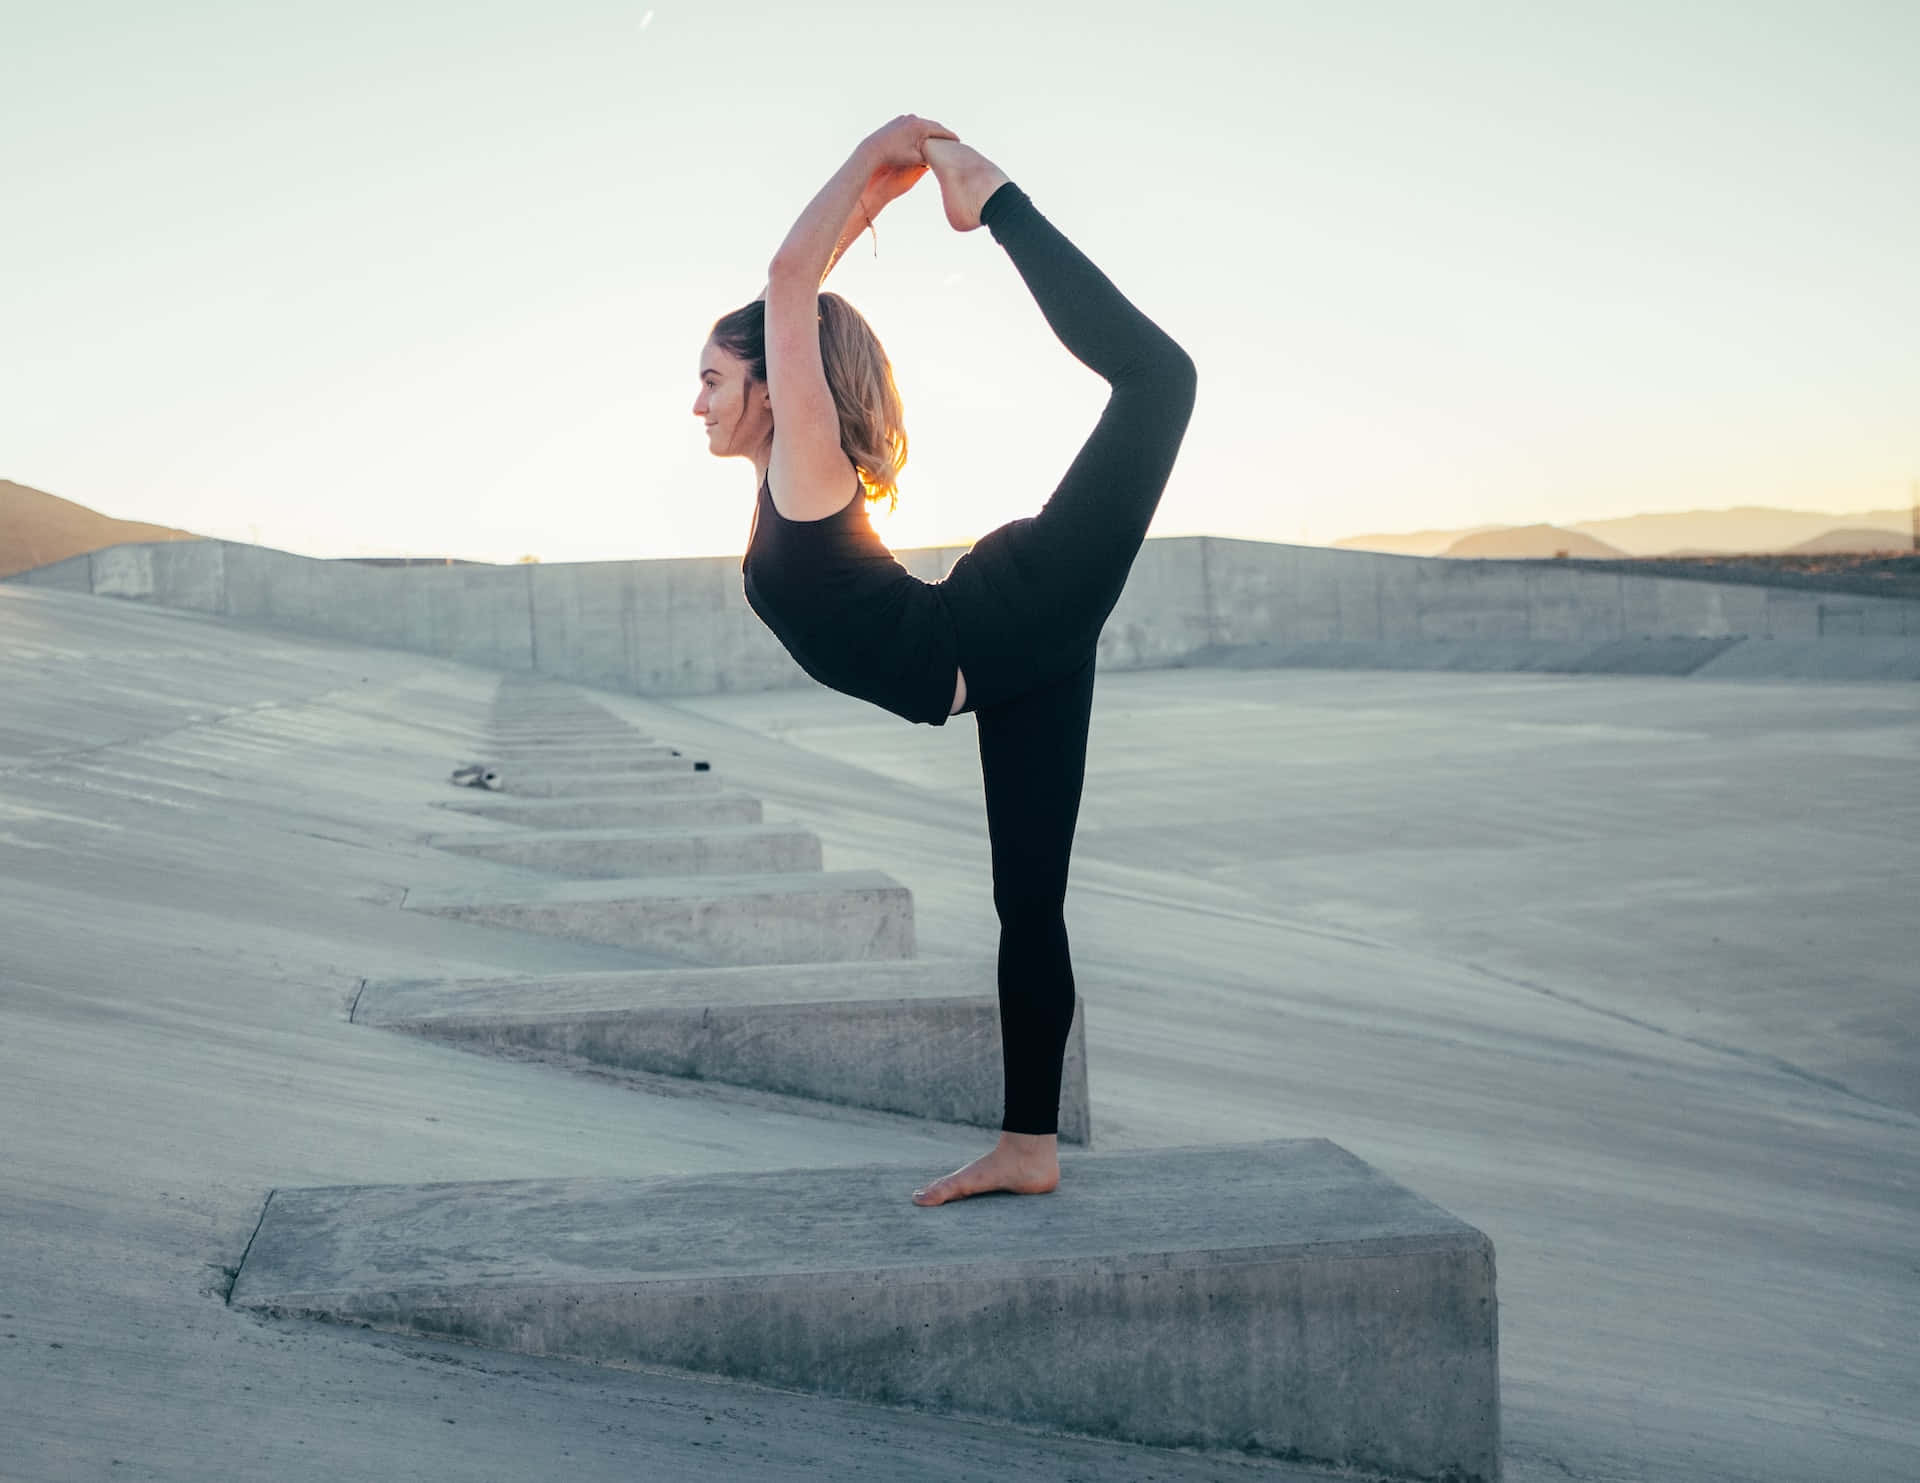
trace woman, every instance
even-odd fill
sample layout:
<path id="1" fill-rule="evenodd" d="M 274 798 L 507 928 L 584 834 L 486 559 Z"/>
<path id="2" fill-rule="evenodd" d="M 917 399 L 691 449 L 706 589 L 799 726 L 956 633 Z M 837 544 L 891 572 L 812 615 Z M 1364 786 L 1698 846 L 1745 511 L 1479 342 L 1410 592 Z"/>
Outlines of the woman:
<path id="1" fill-rule="evenodd" d="M 994 164 L 936 123 L 905 114 L 868 137 L 805 209 L 774 257 L 763 298 L 718 320 L 702 353 L 696 414 L 705 421 L 713 454 L 751 458 L 761 479 L 742 578 L 750 606 L 814 679 L 912 721 L 935 725 L 969 709 L 977 721 L 1000 937 L 997 970 L 1006 1095 L 1001 1138 L 990 1153 L 913 1193 L 928 1206 L 992 1190 L 1043 1194 L 1058 1186 L 1057 1123 L 1062 1064 L 1076 997 L 1063 914 L 1070 851 L 1082 788 L 1098 636 L 1121 591 L 1166 483 L 1194 405 L 1196 373 L 1189 355 L 1123 297 Z M 985 225 L 1009 255 L 1062 344 L 1113 388 L 1100 421 L 1041 510 L 985 535 L 935 584 L 906 573 L 873 531 L 865 505 L 892 492 L 908 447 L 889 361 L 862 317 L 819 285 L 848 244 L 931 167 L 951 226 L 964 233 Z"/>

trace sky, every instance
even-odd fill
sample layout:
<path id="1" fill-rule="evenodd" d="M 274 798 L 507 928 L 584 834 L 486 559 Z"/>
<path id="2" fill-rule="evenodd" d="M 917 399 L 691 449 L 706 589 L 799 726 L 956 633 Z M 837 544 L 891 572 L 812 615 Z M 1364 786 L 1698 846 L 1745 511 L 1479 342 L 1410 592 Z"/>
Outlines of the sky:
<path id="1" fill-rule="evenodd" d="M 700 351 L 714 319 L 755 296 L 786 230 L 864 135 L 905 111 L 935 119 L 990 156 L 1199 366 L 1198 406 L 1151 532 L 1319 544 L 1362 532 L 1557 522 L 1749 503 L 1841 512 L 1906 505 L 1920 470 L 1920 5 L 1908 0 L 1461 3 L 976 0 L 976 4 L 329 0 L 327 4 L 0 0 L 0 475 L 113 514 L 317 556 L 400 554 L 562 561 L 740 554 L 755 501 L 751 463 L 711 457 L 692 407 Z M 1099 417 L 1106 385 L 1061 347 L 991 234 L 950 230 L 930 174 L 847 253 L 826 284 L 865 313 L 891 356 L 911 439 L 897 513 L 874 520 L 890 546 L 961 545 L 1040 506 Z"/>

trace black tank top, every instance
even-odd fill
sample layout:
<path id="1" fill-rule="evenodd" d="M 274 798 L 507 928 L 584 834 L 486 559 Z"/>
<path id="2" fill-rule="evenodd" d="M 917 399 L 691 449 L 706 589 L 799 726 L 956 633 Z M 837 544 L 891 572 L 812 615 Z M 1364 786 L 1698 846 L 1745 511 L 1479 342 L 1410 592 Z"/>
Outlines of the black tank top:
<path id="1" fill-rule="evenodd" d="M 806 673 L 836 691 L 870 702 L 910 721 L 944 725 L 952 704 L 959 650 L 954 622 L 936 584 L 923 581 L 902 567 L 872 528 L 857 475 L 854 495 L 840 511 L 816 521 L 791 520 L 776 509 L 766 479 L 758 490 L 754 521 L 741 569 L 747 603 Z"/>

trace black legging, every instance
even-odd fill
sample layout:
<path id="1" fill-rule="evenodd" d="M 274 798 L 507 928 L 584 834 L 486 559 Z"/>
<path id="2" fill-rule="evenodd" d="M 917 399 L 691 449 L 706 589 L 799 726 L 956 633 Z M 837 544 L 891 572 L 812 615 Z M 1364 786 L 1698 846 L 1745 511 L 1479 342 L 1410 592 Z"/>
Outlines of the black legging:
<path id="1" fill-rule="evenodd" d="M 1145 316 L 1009 182 L 994 191 L 980 218 L 1011 258 L 1058 338 L 1075 357 L 1110 383 L 1112 393 L 1094 431 L 1041 511 L 991 531 L 962 556 L 940 586 L 955 621 L 968 696 L 963 709 L 976 713 L 1000 935 L 997 969 L 1005 1080 L 1005 1131 L 1057 1133 L 1062 1064 L 1076 997 L 1063 912 L 1070 854 L 1083 783 L 1097 639 L 1116 603 L 1165 487 L 1194 406 L 1196 375 L 1191 357 Z"/>

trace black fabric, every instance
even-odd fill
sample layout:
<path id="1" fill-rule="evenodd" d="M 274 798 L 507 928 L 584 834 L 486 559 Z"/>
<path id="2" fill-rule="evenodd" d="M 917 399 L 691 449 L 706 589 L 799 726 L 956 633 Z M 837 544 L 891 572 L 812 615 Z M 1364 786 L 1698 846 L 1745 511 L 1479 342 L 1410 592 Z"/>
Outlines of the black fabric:
<path id="1" fill-rule="evenodd" d="M 910 721 L 944 726 L 951 710 L 958 650 L 953 621 L 938 590 L 902 568 L 873 529 L 856 474 L 852 498 L 840 511 L 818 520 L 796 521 L 779 514 L 765 479 L 758 492 L 753 525 L 742 566 L 744 594 L 749 605 L 808 675 L 833 689 L 870 702 Z"/>
<path id="2" fill-rule="evenodd" d="M 1062 1064 L 1076 997 L 1063 910 L 1072 842 L 1082 792 L 1098 637 L 1124 586 L 1168 478 L 1195 404 L 1196 372 L 1190 356 L 1145 316 L 1010 182 L 997 189 L 982 210 L 982 222 L 1008 254 L 1061 343 L 1112 387 L 1100 421 L 1041 510 L 984 535 L 938 584 L 886 573 L 860 499 L 824 522 L 785 522 L 764 490 L 749 551 L 749 600 L 807 671 L 833 687 L 911 719 L 943 724 L 954 690 L 953 656 L 966 676 L 968 710 L 976 719 L 1001 936 L 997 964 L 1006 1099 L 1003 1129 L 1026 1133 L 1057 1133 Z M 882 613 L 909 631 L 883 634 Z"/>

